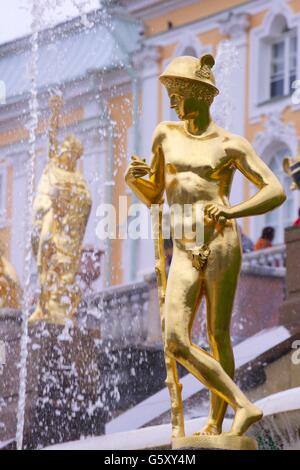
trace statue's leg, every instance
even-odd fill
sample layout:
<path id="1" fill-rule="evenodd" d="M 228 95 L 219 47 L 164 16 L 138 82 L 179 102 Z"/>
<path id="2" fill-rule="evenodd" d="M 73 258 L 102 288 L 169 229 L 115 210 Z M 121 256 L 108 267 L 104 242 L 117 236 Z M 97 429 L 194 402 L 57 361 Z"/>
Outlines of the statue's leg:
<path id="1" fill-rule="evenodd" d="M 182 404 L 182 386 L 179 381 L 177 366 L 177 362 L 173 355 L 168 354 L 168 350 L 165 350 L 165 361 L 167 373 L 167 378 L 166 383 L 168 387 L 170 396 L 171 404 L 172 438 L 184 436 L 184 422 Z M 172 262 L 168 278 L 166 294 L 166 300 L 164 308 L 164 316 L 162 324 L 163 335 L 166 339 L 166 332 L 165 328 L 166 322 L 166 316 L 170 310 L 172 303 L 172 299 L 177 288 L 178 276 L 181 269 L 178 265 L 177 259 Z M 200 301 L 201 281 L 199 272 L 195 270 L 191 273 L 193 274 L 194 292 L 193 296 L 194 300 L 194 313 L 196 313 Z M 190 260 L 188 265 L 191 265 Z"/>
<path id="2" fill-rule="evenodd" d="M 232 378 L 234 377 L 234 359 L 230 333 L 230 327 L 234 298 L 237 284 L 240 265 L 239 254 L 237 253 L 234 260 L 230 260 L 226 259 L 224 263 L 220 264 L 217 277 L 214 270 L 208 268 L 205 274 L 205 289 L 207 313 L 207 331 L 211 354 L 222 366 L 228 375 Z M 227 407 L 227 403 L 214 393 L 210 393 L 210 410 L 207 424 L 200 432 L 200 434 L 220 434 L 222 430 L 222 424 Z M 211 259 L 213 264 L 214 258 Z"/>
<path id="3" fill-rule="evenodd" d="M 220 365 L 212 356 L 191 342 L 191 331 L 196 310 L 198 305 L 201 280 L 199 273 L 193 268 L 186 252 L 175 246 L 171 269 L 169 275 L 166 297 L 165 313 L 166 327 L 165 335 L 166 339 L 166 352 L 171 355 L 183 366 L 208 388 L 233 407 L 236 413 L 231 433 L 238 434 L 243 434 L 252 423 L 260 419 L 262 413 L 256 406 L 251 403 Z"/>
<path id="4" fill-rule="evenodd" d="M 168 388 L 170 397 L 171 405 L 171 416 L 172 434 L 172 438 L 183 437 L 185 436 L 184 425 L 183 411 L 182 398 L 182 386 L 179 381 L 179 379 L 176 360 L 171 356 L 165 353 L 165 363 L 167 376 L 165 382 Z"/>
<path id="5" fill-rule="evenodd" d="M 185 437 L 184 424 L 183 410 L 182 399 L 182 385 L 180 384 L 177 366 L 177 363 L 174 357 L 170 355 L 164 350 L 164 355 L 166 371 L 166 379 L 165 383 L 168 389 L 170 397 L 171 405 L 171 416 L 172 434 L 172 438 Z M 165 345 L 165 307 L 164 302 L 160 305 L 161 313 L 161 325 L 163 341 Z"/>

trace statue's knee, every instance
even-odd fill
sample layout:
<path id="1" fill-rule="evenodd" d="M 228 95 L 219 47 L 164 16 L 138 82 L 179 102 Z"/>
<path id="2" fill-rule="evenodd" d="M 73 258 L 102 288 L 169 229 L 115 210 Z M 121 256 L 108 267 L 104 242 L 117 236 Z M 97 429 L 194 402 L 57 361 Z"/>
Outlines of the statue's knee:
<path id="1" fill-rule="evenodd" d="M 188 353 L 189 349 L 189 340 L 183 338 L 174 332 L 170 334 L 167 334 L 167 336 L 165 344 L 165 352 L 170 355 L 171 355 L 176 358 L 186 357 Z"/>
<path id="2" fill-rule="evenodd" d="M 171 337 L 167 337 L 165 343 L 165 352 L 170 355 L 172 356 L 176 354 L 177 347 L 176 340 Z"/>

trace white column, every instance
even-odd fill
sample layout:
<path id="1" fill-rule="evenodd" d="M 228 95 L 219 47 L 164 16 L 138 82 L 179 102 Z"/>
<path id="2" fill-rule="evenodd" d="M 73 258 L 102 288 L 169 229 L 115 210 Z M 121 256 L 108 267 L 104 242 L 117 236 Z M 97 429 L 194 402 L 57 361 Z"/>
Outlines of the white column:
<path id="1" fill-rule="evenodd" d="M 141 105 L 139 120 L 139 134 L 140 136 L 139 151 L 141 157 L 145 158 L 148 164 L 151 157 L 152 135 L 157 125 L 158 107 L 158 68 L 159 52 L 158 48 L 150 46 L 145 46 L 139 53 L 135 55 L 134 61 L 140 77 Z M 145 240 L 139 240 L 136 245 L 136 278 L 143 279 L 143 274 L 153 271 L 154 267 L 154 256 L 153 241 L 150 237 Z M 143 224 L 147 225 L 150 230 L 150 215 L 149 210 L 143 212 Z"/>
<path id="2" fill-rule="evenodd" d="M 238 57 L 238 66 L 234 70 L 232 85 L 229 91 L 230 98 L 232 102 L 234 111 L 230 131 L 239 135 L 245 135 L 246 103 L 246 97 L 247 91 L 246 87 L 247 79 L 247 30 L 249 26 L 249 18 L 247 14 L 243 13 L 231 13 L 219 21 L 220 29 L 221 33 L 227 37 L 237 49 Z M 244 177 L 238 172 L 236 172 L 233 182 L 230 200 L 232 204 L 236 204 L 242 201 L 244 197 L 243 193 L 244 181 Z M 220 93 L 222 93 L 222 84 L 219 83 Z"/>

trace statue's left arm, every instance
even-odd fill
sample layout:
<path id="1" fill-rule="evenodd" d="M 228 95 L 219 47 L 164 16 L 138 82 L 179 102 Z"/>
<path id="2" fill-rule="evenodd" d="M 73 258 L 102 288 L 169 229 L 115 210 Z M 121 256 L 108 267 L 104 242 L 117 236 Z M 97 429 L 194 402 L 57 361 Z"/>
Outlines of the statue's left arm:
<path id="1" fill-rule="evenodd" d="M 286 197 L 283 187 L 275 175 L 270 169 L 256 153 L 254 149 L 246 139 L 239 137 L 238 140 L 238 147 L 235 154 L 233 163 L 236 168 L 260 190 L 248 200 L 231 208 L 232 212 L 230 217 L 243 217 L 262 214 L 274 209 L 285 201 Z"/>
<path id="2" fill-rule="evenodd" d="M 283 187 L 275 175 L 256 153 L 250 143 L 244 137 L 235 136 L 232 139 L 231 144 L 227 150 L 231 157 L 231 165 L 237 169 L 250 181 L 258 188 L 258 192 L 246 201 L 231 207 L 226 208 L 214 207 L 218 205 L 208 204 L 206 210 L 209 216 L 218 219 L 221 215 L 228 219 L 251 216 L 265 213 L 274 209 L 285 201 L 286 197 Z"/>

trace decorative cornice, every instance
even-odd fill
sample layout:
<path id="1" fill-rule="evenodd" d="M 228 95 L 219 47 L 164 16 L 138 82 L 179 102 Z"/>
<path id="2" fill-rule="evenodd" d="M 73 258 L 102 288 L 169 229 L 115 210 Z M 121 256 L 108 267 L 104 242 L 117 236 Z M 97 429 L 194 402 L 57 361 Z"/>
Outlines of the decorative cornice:
<path id="1" fill-rule="evenodd" d="M 237 39 L 244 35 L 250 26 L 250 15 L 246 13 L 241 12 L 243 13 L 228 12 L 227 15 L 222 18 L 218 21 L 220 30 L 223 35 L 228 36 L 232 39 Z"/>
<path id="2" fill-rule="evenodd" d="M 283 143 L 287 145 L 291 150 L 291 151 L 295 156 L 297 154 L 298 146 L 298 141 L 296 129 L 293 123 L 286 123 L 282 121 L 280 112 L 273 112 L 266 116 L 266 119 L 264 125 L 264 129 L 256 134 L 253 144 L 258 153 L 262 154 L 268 146 L 274 142 L 278 141 Z"/>
<path id="3" fill-rule="evenodd" d="M 185 0 L 184 2 L 181 0 L 121 0 L 121 4 L 131 13 L 137 18 L 144 20 L 148 19 L 152 17 L 156 17 L 164 13 L 166 13 L 176 9 L 188 6 L 192 4 L 199 3 L 199 0 Z"/>

